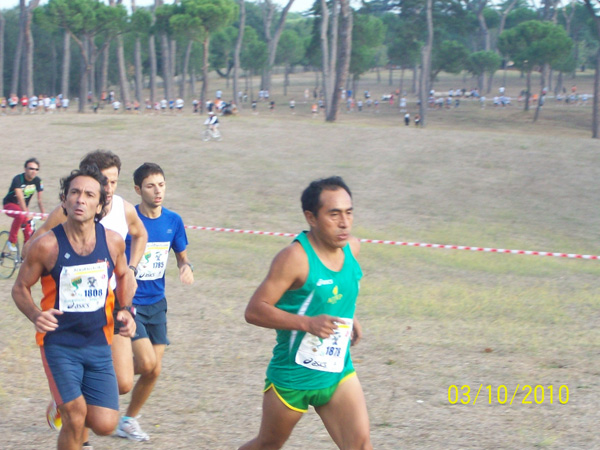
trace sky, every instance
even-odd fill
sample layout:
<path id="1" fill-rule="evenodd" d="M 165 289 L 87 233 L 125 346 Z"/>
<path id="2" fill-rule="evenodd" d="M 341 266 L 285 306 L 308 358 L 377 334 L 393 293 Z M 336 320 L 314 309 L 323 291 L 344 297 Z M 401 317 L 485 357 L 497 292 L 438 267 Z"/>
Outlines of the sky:
<path id="1" fill-rule="evenodd" d="M 295 0 L 292 6 L 290 11 L 295 12 L 302 12 L 307 10 L 313 5 L 313 0 Z M 19 4 L 19 0 L 0 0 L 0 9 L 9 9 Z M 136 0 L 136 6 L 149 6 L 154 4 L 154 0 Z M 279 4 L 282 8 L 287 2 L 284 0 L 273 0 L 274 4 Z M 123 3 L 129 8 L 131 3 L 130 0 L 123 0 Z M 41 4 L 47 3 L 47 0 L 41 0 Z M 168 0 L 164 0 L 164 3 L 172 3 Z M 26 0 L 28 4 L 30 0 Z"/>

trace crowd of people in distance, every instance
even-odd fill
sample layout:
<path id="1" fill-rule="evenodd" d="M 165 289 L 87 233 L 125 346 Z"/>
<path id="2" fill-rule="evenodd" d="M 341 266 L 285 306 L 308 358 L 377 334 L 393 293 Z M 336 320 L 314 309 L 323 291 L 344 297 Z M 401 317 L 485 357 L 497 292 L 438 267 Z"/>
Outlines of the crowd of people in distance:
<path id="1" fill-rule="evenodd" d="M 15 114 L 51 113 L 65 111 L 69 108 L 70 100 L 61 94 L 57 95 L 48 95 L 42 94 L 29 97 L 26 95 L 19 96 L 13 93 L 7 97 L 0 97 L 0 115 Z"/>

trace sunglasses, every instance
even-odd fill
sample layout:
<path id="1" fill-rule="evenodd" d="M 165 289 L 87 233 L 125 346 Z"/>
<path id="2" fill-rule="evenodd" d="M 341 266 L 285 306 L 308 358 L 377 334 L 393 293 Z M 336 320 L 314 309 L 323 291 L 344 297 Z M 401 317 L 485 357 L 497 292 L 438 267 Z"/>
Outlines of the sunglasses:
<path id="1" fill-rule="evenodd" d="M 41 170 L 38 168 L 28 167 L 25 169 L 30 170 L 37 171 Z"/>

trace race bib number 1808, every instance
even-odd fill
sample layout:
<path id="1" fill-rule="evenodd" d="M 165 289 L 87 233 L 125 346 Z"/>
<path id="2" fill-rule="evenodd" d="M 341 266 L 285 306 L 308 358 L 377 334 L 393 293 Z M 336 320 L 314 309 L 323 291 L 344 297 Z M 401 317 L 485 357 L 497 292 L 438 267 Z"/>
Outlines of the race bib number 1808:
<path id="1" fill-rule="evenodd" d="M 64 312 L 92 312 L 104 307 L 108 288 L 108 273 L 106 261 L 97 263 L 67 267 L 63 267 L 60 274 L 59 293 L 59 309 Z"/>

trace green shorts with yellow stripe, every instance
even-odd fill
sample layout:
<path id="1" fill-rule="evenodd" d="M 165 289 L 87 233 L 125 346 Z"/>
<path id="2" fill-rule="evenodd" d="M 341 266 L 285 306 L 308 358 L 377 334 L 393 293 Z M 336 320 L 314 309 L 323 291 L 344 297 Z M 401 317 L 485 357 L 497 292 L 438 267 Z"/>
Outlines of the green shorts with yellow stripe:
<path id="1" fill-rule="evenodd" d="M 277 396 L 289 409 L 303 413 L 307 412 L 309 405 L 316 407 L 322 406 L 328 403 L 331 399 L 337 388 L 348 379 L 356 375 L 355 369 L 351 369 L 344 373 L 340 381 L 336 384 L 327 388 L 310 390 L 298 390 L 280 387 L 277 386 L 268 379 L 265 380 L 265 387 L 263 392 L 267 392 L 271 388 Z"/>

